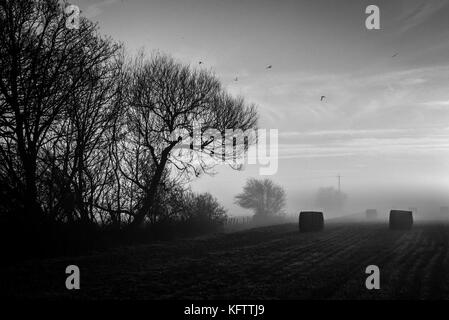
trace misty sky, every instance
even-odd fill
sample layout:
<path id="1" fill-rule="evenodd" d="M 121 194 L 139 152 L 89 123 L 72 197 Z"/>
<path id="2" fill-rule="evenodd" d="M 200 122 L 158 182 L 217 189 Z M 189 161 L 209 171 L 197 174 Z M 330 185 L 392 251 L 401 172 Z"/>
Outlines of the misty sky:
<path id="1" fill-rule="evenodd" d="M 102 32 L 125 44 L 131 55 L 143 47 L 150 54 L 155 50 L 167 53 L 188 64 L 213 70 L 231 93 L 242 95 L 259 106 L 261 128 L 275 128 L 279 130 L 280 156 L 278 173 L 270 178 L 285 187 L 288 197 L 288 212 L 293 213 L 313 206 L 311 198 L 319 186 L 336 186 L 338 173 L 342 174 L 342 186 L 354 208 L 359 204 L 376 206 L 378 201 L 388 200 L 391 206 L 417 206 L 417 202 L 437 202 L 448 196 L 449 178 L 449 1 L 437 0 L 371 1 L 303 0 L 281 1 L 253 0 L 108 0 L 104 1 L 74 1 L 88 18 L 98 22 Z M 233 196 L 239 192 L 248 177 L 258 177 L 258 166 L 248 166 L 243 173 L 219 166 L 214 177 L 203 176 L 191 184 L 195 191 L 209 191 L 227 207 L 231 215 L 250 213 L 233 205 Z M 381 12 L 381 30 L 365 30 L 365 8 L 370 4 L 379 5 Z M 328 98 L 323 102 L 319 101 L 322 95 Z M 269 70 L 264 68 L 270 64 L 274 67 Z"/>

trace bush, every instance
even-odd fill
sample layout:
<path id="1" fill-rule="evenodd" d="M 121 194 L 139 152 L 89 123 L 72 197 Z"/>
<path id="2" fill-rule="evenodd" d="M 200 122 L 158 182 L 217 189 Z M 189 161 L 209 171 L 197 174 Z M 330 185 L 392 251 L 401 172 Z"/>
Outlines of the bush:
<path id="1" fill-rule="evenodd" d="M 188 193 L 185 198 L 185 202 L 184 211 L 181 217 L 181 230 L 186 235 L 196 235 L 221 231 L 227 218 L 226 211 L 211 194 L 207 193 L 201 194 Z"/>

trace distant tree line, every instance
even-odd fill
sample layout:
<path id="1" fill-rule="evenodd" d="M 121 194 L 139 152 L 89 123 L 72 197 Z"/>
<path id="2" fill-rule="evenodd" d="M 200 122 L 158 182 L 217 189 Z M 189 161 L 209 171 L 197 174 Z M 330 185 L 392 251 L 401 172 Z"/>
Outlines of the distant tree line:
<path id="1" fill-rule="evenodd" d="M 330 212 L 341 213 L 347 201 L 348 197 L 345 193 L 333 187 L 322 187 L 317 190 L 315 202 L 316 206 Z"/>
<path id="2" fill-rule="evenodd" d="M 30 239 L 42 238 L 42 246 L 67 238 L 77 243 L 92 241 L 92 237 L 99 229 L 118 230 L 132 230 L 136 235 L 143 225 L 158 233 L 156 226 L 163 226 L 167 232 L 183 230 L 188 234 L 218 228 L 227 213 L 210 194 L 195 194 L 184 188 L 190 178 L 213 169 L 209 163 L 177 156 L 177 148 L 185 137 L 173 137 L 173 132 L 183 132 L 190 138 L 193 134 L 192 123 L 201 123 L 201 133 L 212 128 L 222 132 L 226 129 L 254 129 L 257 122 L 256 108 L 239 97 L 234 97 L 225 92 L 220 82 L 211 71 L 201 70 L 182 64 L 165 54 L 157 54 L 147 57 L 143 53 L 132 59 L 128 58 L 122 45 L 100 34 L 97 25 L 82 17 L 78 29 L 67 29 L 65 23 L 64 8 L 55 0 L 24 1 L 2 0 L 0 4 L 0 220 L 3 233 L 2 242 L 9 241 L 23 242 L 24 248 L 32 245 Z M 205 153 L 211 157 L 229 157 L 229 154 L 208 152 L 207 147 L 213 143 L 213 137 L 203 136 L 195 153 Z M 235 138 L 234 145 L 240 142 Z"/>

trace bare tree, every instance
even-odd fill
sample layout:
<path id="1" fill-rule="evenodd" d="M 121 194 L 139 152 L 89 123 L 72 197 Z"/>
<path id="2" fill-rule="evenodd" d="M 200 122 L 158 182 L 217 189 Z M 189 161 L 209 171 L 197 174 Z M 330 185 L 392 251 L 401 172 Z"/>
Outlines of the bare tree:
<path id="1" fill-rule="evenodd" d="M 113 141 L 114 130 L 120 117 L 120 104 L 121 55 L 116 55 L 116 46 L 110 46 L 109 59 L 84 72 L 82 80 L 83 84 L 79 91 L 68 97 L 67 106 L 49 131 L 49 135 L 55 138 L 44 146 L 45 155 L 43 162 L 45 168 L 51 168 L 49 178 L 52 183 L 48 186 L 50 190 L 55 183 L 61 183 L 57 188 L 61 193 L 62 199 L 57 197 L 59 206 L 66 204 L 67 200 L 72 202 L 72 206 L 66 214 L 77 214 L 76 218 L 86 223 L 95 220 L 95 211 L 102 207 L 100 200 L 104 191 L 113 179 L 114 172 L 109 150 Z M 67 194 L 71 194 L 73 199 L 67 199 Z M 62 176 L 54 176 L 55 170 Z M 49 200 L 56 199 L 50 195 Z M 49 210 L 55 212 L 56 207 Z"/>
<path id="2" fill-rule="evenodd" d="M 254 218 L 263 220 L 264 219 L 282 214 L 285 206 L 285 191 L 281 186 L 277 185 L 270 179 L 259 180 L 252 178 L 247 180 L 242 193 L 238 194 L 235 198 L 237 204 L 246 209 L 252 209 L 254 212 Z"/>
<path id="3" fill-rule="evenodd" d="M 130 78 L 128 94 L 126 126 L 128 137 L 123 143 L 124 149 L 130 151 L 135 157 L 133 170 L 121 170 L 125 177 L 145 193 L 134 218 L 133 225 L 140 225 L 149 214 L 155 201 L 158 188 L 166 169 L 174 169 L 175 173 L 188 177 L 206 171 L 211 166 L 202 160 L 193 162 L 195 155 L 203 153 L 213 157 L 221 158 L 229 156 L 220 150 L 212 153 L 206 148 L 214 142 L 214 138 L 202 135 L 209 129 L 217 129 L 223 137 L 226 129 L 239 129 L 243 131 L 254 128 L 258 119 L 254 105 L 247 105 L 242 98 L 234 98 L 224 92 L 219 81 L 211 72 L 203 70 L 199 71 L 176 62 L 171 57 L 157 54 L 149 60 L 138 58 L 130 70 Z M 176 157 L 175 148 L 188 138 L 194 137 L 194 123 L 201 124 L 201 142 L 192 151 L 192 159 L 180 159 Z M 145 166 L 137 167 L 144 160 Z"/>
<path id="4" fill-rule="evenodd" d="M 66 134 L 66 139 L 72 133 L 62 129 L 66 124 L 66 116 L 70 114 L 76 118 L 78 125 L 86 125 L 80 117 L 84 111 L 73 111 L 80 106 L 80 96 L 83 103 L 90 99 L 86 97 L 90 86 L 97 88 L 99 67 L 105 63 L 118 48 L 109 41 L 99 36 L 94 24 L 85 19 L 81 20 L 78 30 L 70 30 L 65 27 L 66 18 L 57 0 L 25 1 L 0 1 L 0 88 L 0 163 L 2 176 L 8 176 L 10 186 L 19 190 L 25 205 L 24 211 L 31 218 L 42 212 L 38 197 L 38 178 L 42 174 L 39 170 L 40 159 L 47 156 L 43 151 L 61 139 L 61 134 Z M 79 132 L 76 155 L 78 160 L 85 156 L 85 150 L 80 150 L 85 144 Z M 84 171 L 85 161 L 77 161 L 78 168 L 76 172 Z M 99 130 L 88 126 L 82 129 L 86 132 Z M 83 114 L 84 120 L 92 115 Z M 93 112 L 102 112 L 100 108 Z"/>

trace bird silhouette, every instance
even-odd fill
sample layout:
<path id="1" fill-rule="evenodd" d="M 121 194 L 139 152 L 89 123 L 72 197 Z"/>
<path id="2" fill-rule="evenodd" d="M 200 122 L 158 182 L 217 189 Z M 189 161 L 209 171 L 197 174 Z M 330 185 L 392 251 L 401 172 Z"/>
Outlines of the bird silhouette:
<path id="1" fill-rule="evenodd" d="M 201 61 L 199 61 L 198 64 L 200 65 L 204 62 Z"/>
<path id="2" fill-rule="evenodd" d="M 235 76 L 234 81 L 238 81 L 238 77 L 236 77 Z"/>
<path id="3" fill-rule="evenodd" d="M 398 54 L 399 53 L 395 53 L 392 57 L 393 58 L 397 56 Z"/>
<path id="4" fill-rule="evenodd" d="M 265 68 L 267 69 L 271 69 L 272 67 L 272 65 L 269 65 Z"/>
<path id="5" fill-rule="evenodd" d="M 327 97 L 323 95 L 323 97 L 322 95 L 320 101 L 322 101 Z"/>

